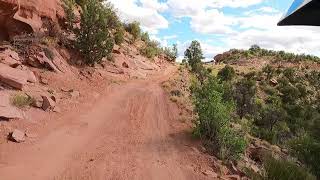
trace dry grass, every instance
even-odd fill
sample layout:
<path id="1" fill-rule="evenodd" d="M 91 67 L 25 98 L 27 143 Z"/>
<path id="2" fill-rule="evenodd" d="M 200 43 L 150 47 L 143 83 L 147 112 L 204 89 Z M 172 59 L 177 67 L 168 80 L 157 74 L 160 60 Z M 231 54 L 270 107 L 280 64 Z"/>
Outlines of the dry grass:
<path id="1" fill-rule="evenodd" d="M 35 100 L 34 99 L 34 98 L 28 96 L 25 94 L 20 93 L 13 95 L 10 100 L 12 105 L 13 105 L 19 108 L 24 108 L 29 106 L 32 105 Z"/>

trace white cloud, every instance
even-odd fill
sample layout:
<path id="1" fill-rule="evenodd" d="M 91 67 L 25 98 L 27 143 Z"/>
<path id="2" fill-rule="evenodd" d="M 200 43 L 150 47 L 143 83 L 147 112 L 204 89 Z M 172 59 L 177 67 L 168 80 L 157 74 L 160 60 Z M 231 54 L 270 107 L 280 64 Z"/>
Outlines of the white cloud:
<path id="1" fill-rule="evenodd" d="M 203 11 L 198 14 L 197 15 L 192 17 L 191 20 L 190 25 L 191 23 L 191 28 L 196 32 L 207 34 L 213 33 L 216 34 L 226 34 L 234 32 L 231 26 L 235 24 L 236 22 L 233 17 L 229 16 L 225 16 L 224 13 L 216 9 L 213 9 L 209 10 Z"/>
<path id="2" fill-rule="evenodd" d="M 167 5 L 163 3 L 160 3 L 156 0 L 139 0 L 141 1 L 135 0 L 110 0 L 110 2 L 114 5 L 117 10 L 120 17 L 123 21 L 128 22 L 136 21 L 140 22 L 143 29 L 150 32 L 152 34 L 156 34 L 159 29 L 163 29 L 168 28 L 169 24 L 169 22 L 159 13 L 167 9 Z M 138 5 L 138 1 L 142 5 L 140 6 Z"/>

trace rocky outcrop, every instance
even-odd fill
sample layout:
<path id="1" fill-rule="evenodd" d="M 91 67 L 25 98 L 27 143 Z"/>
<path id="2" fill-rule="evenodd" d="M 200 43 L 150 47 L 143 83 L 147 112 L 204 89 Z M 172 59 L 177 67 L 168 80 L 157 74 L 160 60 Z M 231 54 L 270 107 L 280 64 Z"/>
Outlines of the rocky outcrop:
<path id="1" fill-rule="evenodd" d="M 35 33 L 44 32 L 48 30 L 48 29 L 43 22 L 44 18 L 50 21 L 55 22 L 54 24 L 58 24 L 58 19 L 64 18 L 64 11 L 61 5 L 61 0 L 46 0 L 45 3 L 41 0 L 0 0 L 0 30 L 1 36 L 13 37 L 17 34 L 26 33 L 37 32 Z"/>
<path id="2" fill-rule="evenodd" d="M 0 63 L 6 64 L 10 66 L 10 67 L 14 67 L 14 68 L 22 64 L 19 57 L 18 53 L 14 52 L 16 51 L 11 50 L 10 46 L 3 46 L 1 47 L 0 48 Z"/>
<path id="3" fill-rule="evenodd" d="M 23 88 L 27 83 L 28 82 L 35 82 L 36 80 L 36 78 L 32 71 L 26 71 L 9 67 L 9 66 L 0 63 L 0 82 L 4 83 L 12 87 L 17 89 L 22 90 Z"/>

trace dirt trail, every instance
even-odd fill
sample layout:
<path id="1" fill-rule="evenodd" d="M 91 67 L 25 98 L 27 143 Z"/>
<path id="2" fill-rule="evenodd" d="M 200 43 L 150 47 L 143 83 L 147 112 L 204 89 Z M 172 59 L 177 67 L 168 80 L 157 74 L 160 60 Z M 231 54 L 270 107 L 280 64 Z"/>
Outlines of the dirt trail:
<path id="1" fill-rule="evenodd" d="M 52 180 L 94 180 L 107 179 L 154 180 L 204 179 L 209 178 L 196 170 L 194 166 L 196 157 L 187 143 L 183 128 L 177 128 L 181 122 L 177 122 L 178 109 L 169 101 L 160 85 L 162 81 L 166 80 L 173 71 L 172 67 L 166 73 L 147 80 L 136 81 L 123 85 L 106 95 L 101 96 L 101 98 L 95 105 L 88 109 L 84 109 L 76 116 L 70 114 L 64 117 L 71 118 L 65 125 L 53 130 L 46 137 L 42 137 L 33 144 L 24 147 L 3 157 L 0 163 L 0 180 Z"/>

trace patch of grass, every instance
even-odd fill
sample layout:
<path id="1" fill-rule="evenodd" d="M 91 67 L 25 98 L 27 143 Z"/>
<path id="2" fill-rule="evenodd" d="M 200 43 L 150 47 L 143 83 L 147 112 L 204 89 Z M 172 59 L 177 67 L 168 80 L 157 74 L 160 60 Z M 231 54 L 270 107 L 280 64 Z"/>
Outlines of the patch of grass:
<path id="1" fill-rule="evenodd" d="M 34 98 L 31 97 L 26 95 L 27 94 L 22 94 L 18 93 L 20 94 L 16 94 L 12 96 L 10 100 L 12 105 L 13 105 L 19 108 L 24 108 L 30 106 L 35 101 Z"/>
<path id="2" fill-rule="evenodd" d="M 53 37 L 43 37 L 41 40 L 41 44 L 43 44 L 49 46 L 55 46 L 57 43 L 57 39 Z"/>

